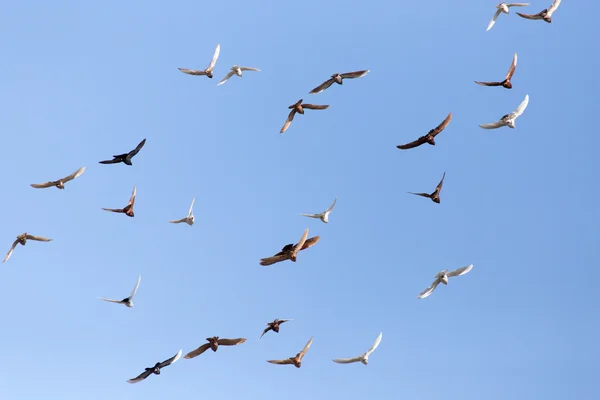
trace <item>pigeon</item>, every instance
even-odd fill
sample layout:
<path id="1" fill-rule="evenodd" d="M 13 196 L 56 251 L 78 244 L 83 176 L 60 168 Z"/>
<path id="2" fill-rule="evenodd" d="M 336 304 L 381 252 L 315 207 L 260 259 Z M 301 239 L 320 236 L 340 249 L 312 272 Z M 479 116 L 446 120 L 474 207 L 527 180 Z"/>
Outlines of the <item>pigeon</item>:
<path id="1" fill-rule="evenodd" d="M 132 384 L 137 383 L 145 379 L 152 374 L 160 375 L 160 370 L 165 367 L 170 365 L 177 361 L 181 357 L 182 351 L 181 348 L 178 353 L 174 356 L 162 362 L 157 362 L 153 367 L 149 368 L 145 368 L 145 371 L 135 378 L 127 380 L 127 382 Z"/>
<path id="2" fill-rule="evenodd" d="M 398 145 L 397 148 L 405 150 L 420 146 L 425 143 L 435 146 L 435 142 L 434 138 L 440 133 L 444 130 L 451 120 L 452 118 L 452 112 L 450 112 L 444 121 L 435 128 L 430 130 L 426 135 L 420 137 L 416 140 L 407 144 L 403 145 Z"/>
<path id="3" fill-rule="evenodd" d="M 346 364 L 351 363 L 360 362 L 365 365 L 367 365 L 370 354 L 374 352 L 379 345 L 382 338 L 382 333 L 380 333 L 376 339 L 372 346 L 368 351 L 357 357 L 351 358 L 337 359 L 333 359 L 334 362 L 342 364 Z"/>
<path id="4" fill-rule="evenodd" d="M 504 80 L 500 82 L 485 82 L 475 81 L 477 84 L 485 86 L 501 86 L 505 88 L 510 89 L 512 88 L 512 84 L 510 80 L 512 77 L 514 73 L 517 63 L 517 53 L 514 53 L 513 59 L 510 67 L 506 75 Z"/>
<path id="5" fill-rule="evenodd" d="M 194 224 L 194 220 L 195 220 L 193 213 L 193 207 L 195 200 L 195 198 L 193 198 L 192 202 L 189 209 L 188 216 L 178 220 L 171 220 L 168 222 L 173 223 L 180 223 L 184 222 L 191 226 Z"/>
<path id="6" fill-rule="evenodd" d="M 220 345 L 225 346 L 231 346 L 241 344 L 247 341 L 245 338 L 229 339 L 221 339 L 217 336 L 209 338 L 205 339 L 210 343 L 205 343 L 196 349 L 190 352 L 183 357 L 186 359 L 191 359 L 196 357 L 203 353 L 210 348 L 215 353 Z"/>
<path id="7" fill-rule="evenodd" d="M 486 129 L 495 129 L 506 126 L 513 129 L 515 128 L 515 120 L 521 115 L 522 115 L 528 104 L 529 100 L 529 96 L 526 94 L 525 98 L 517 108 L 512 113 L 502 116 L 500 120 L 496 122 L 487 124 L 480 124 L 479 127 Z"/>
<path id="8" fill-rule="evenodd" d="M 329 222 L 328 217 L 335 205 L 337 200 L 337 198 L 336 198 L 329 208 L 325 211 L 321 213 L 317 214 L 303 214 L 305 213 L 300 214 L 300 215 L 312 218 L 316 218 L 321 220 L 322 222 L 327 223 Z"/>
<path id="9" fill-rule="evenodd" d="M 59 189 L 64 189 L 66 183 L 80 176 L 84 172 L 86 167 L 84 166 L 79 169 L 73 173 L 61 179 L 40 184 L 31 184 L 32 187 L 41 189 L 42 188 L 56 187 Z"/>
<path id="10" fill-rule="evenodd" d="M 128 204 L 127 206 L 121 209 L 102 208 L 103 210 L 118 213 L 123 213 L 129 217 L 134 217 L 134 211 L 133 209 L 135 201 L 136 193 L 136 187 L 134 184 L 134 188 Z"/>
<path id="11" fill-rule="evenodd" d="M 341 74 L 337 73 L 331 75 L 331 78 L 321 84 L 309 92 L 309 94 L 317 94 L 323 91 L 331 86 L 334 82 L 340 85 L 344 84 L 343 83 L 343 79 L 347 79 L 360 78 L 366 75 L 371 70 L 359 70 L 361 71 L 350 72 Z"/>
<path id="12" fill-rule="evenodd" d="M 109 164 L 120 163 L 122 162 L 127 165 L 132 166 L 131 160 L 142 148 L 145 145 L 146 139 L 143 139 L 137 146 L 135 149 L 127 153 L 122 154 L 118 155 L 113 155 L 113 160 L 107 160 L 101 161 L 98 163 L 105 164 Z"/>
<path id="13" fill-rule="evenodd" d="M 259 262 L 261 266 L 268 266 L 282 261 L 289 260 L 296 263 L 296 258 L 299 251 L 306 249 L 312 246 L 319 241 L 320 237 L 321 236 L 317 236 L 307 239 L 308 231 L 308 227 L 304 233 L 300 240 L 296 245 L 292 244 L 288 244 L 282 248 L 280 252 L 271 257 L 266 258 L 262 258 Z"/>
<path id="14" fill-rule="evenodd" d="M 529 3 L 507 3 L 503 2 L 494 7 L 498 9 L 495 13 L 492 19 L 489 23 L 487 28 L 486 31 L 489 31 L 494 25 L 495 24 L 496 20 L 500 14 L 501 13 L 509 14 L 509 8 L 511 7 L 518 6 L 520 7 L 529 5 Z"/>
<path id="15" fill-rule="evenodd" d="M 300 368 L 301 366 L 301 361 L 312 343 L 313 339 L 311 336 L 311 338 L 300 352 L 296 354 L 296 356 L 288 358 L 289 359 L 279 360 L 268 360 L 266 361 L 273 364 L 286 365 L 291 364 L 295 366 L 296 368 Z"/>
<path id="16" fill-rule="evenodd" d="M 474 264 L 470 264 L 469 266 L 462 267 L 450 272 L 448 270 L 444 270 L 436 274 L 434 282 L 417 297 L 421 299 L 428 297 L 435 289 L 441 282 L 445 285 L 448 285 L 448 277 L 455 277 L 463 275 L 469 272 L 472 268 Z"/>
<path id="17" fill-rule="evenodd" d="M 434 192 L 430 194 L 426 193 L 419 193 L 407 192 L 410 194 L 416 195 L 429 198 L 434 202 L 439 204 L 440 202 L 440 192 L 442 188 L 443 182 L 445 178 L 445 171 L 441 180 L 437 186 Z"/>
<path id="18" fill-rule="evenodd" d="M 266 333 L 271 330 L 275 332 L 276 333 L 280 332 L 279 331 L 280 324 L 293 320 L 294 319 L 282 319 L 284 320 L 278 319 L 276 319 L 272 322 L 267 323 L 267 328 L 265 328 L 259 339 Z"/>
<path id="19" fill-rule="evenodd" d="M 132 299 L 136 293 L 141 281 L 141 274 L 138 278 L 136 285 L 133 290 L 129 296 L 121 300 L 116 300 L 99 297 L 99 299 L 109 302 L 117 303 L 119 304 L 123 304 L 128 307 L 130 308 L 134 307 L 134 305 L 132 301 Z"/>
<path id="20" fill-rule="evenodd" d="M 296 113 L 304 114 L 304 109 L 308 109 L 319 110 L 327 109 L 330 105 L 324 105 L 302 104 L 303 99 L 300 99 L 299 101 L 292 105 L 287 108 L 292 109 L 292 110 L 289 114 L 287 119 L 284 125 L 280 131 L 280 133 L 284 133 L 289 127 Z"/>
<path id="21" fill-rule="evenodd" d="M 31 235 L 26 232 L 22 234 L 17 236 L 17 238 L 13 243 L 4 260 L 3 259 L 3 263 L 9 260 L 17 244 L 20 244 L 24 246 L 26 244 L 27 240 L 31 240 L 47 242 L 52 241 L 52 239 Z"/>
<path id="22" fill-rule="evenodd" d="M 209 78 L 213 79 L 213 74 L 212 72 L 220 53 L 220 44 L 218 44 L 213 55 L 213 57 L 210 63 L 206 69 L 204 70 L 195 70 L 183 68 L 177 68 L 182 72 L 191 75 L 205 75 Z"/>
<path id="23" fill-rule="evenodd" d="M 556 10 L 560 4 L 562 0 L 554 0 L 550 7 L 541 11 L 537 14 L 529 14 L 517 13 L 520 17 L 533 20 L 543 20 L 548 23 L 552 23 L 552 15 Z"/>
<path id="24" fill-rule="evenodd" d="M 234 65 L 230 70 L 226 76 L 217 84 L 217 86 L 221 85 L 224 83 L 235 74 L 236 75 L 240 77 L 242 77 L 242 71 L 255 71 L 260 72 L 260 69 L 249 67 Z"/>

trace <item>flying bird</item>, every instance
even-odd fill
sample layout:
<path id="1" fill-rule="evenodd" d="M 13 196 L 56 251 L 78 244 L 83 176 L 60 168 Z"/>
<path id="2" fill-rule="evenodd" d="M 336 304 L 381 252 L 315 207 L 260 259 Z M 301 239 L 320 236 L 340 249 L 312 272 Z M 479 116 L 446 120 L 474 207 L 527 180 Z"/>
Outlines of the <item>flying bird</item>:
<path id="1" fill-rule="evenodd" d="M 424 290 L 418 297 L 420 299 L 426 298 L 430 295 L 441 282 L 445 285 L 448 285 L 448 279 L 451 277 L 455 277 L 463 275 L 469 272 L 472 268 L 474 264 L 470 264 L 469 266 L 462 267 L 450 272 L 448 270 L 444 270 L 435 275 L 435 279 L 431 286 Z"/>
<path id="2" fill-rule="evenodd" d="M 127 206 L 121 209 L 102 208 L 103 210 L 118 213 L 123 213 L 128 216 L 130 217 L 134 217 L 134 209 L 133 209 L 135 201 L 136 193 L 136 187 L 135 184 L 129 202 Z"/>
<path id="3" fill-rule="evenodd" d="M 122 162 L 127 165 L 132 166 L 131 160 L 142 148 L 145 145 L 146 139 L 143 139 L 137 146 L 135 149 L 127 153 L 122 154 L 118 155 L 113 155 L 113 159 L 111 160 L 100 161 L 99 163 L 104 164 L 109 164 L 120 163 Z"/>
<path id="4" fill-rule="evenodd" d="M 440 192 L 442 188 L 443 182 L 445 178 L 445 171 L 441 180 L 437 186 L 434 192 L 430 194 L 426 193 L 419 193 L 407 192 L 410 194 L 416 195 L 429 198 L 434 202 L 439 204 L 440 202 Z"/>
<path id="5" fill-rule="evenodd" d="M 193 198 L 192 202 L 189 209 L 188 216 L 178 220 L 171 220 L 168 222 L 173 223 L 180 223 L 184 222 L 191 226 L 195 223 L 194 222 L 195 218 L 193 214 L 193 207 L 195 200 L 195 198 Z"/>
<path id="6" fill-rule="evenodd" d="M 249 67 L 234 65 L 230 70 L 228 73 L 217 85 L 218 86 L 224 83 L 235 74 L 236 75 L 240 77 L 242 77 L 242 71 L 255 71 L 260 72 L 260 69 Z"/>
<path id="7" fill-rule="evenodd" d="M 213 55 L 213 57 L 210 63 L 206 69 L 204 70 L 195 70 L 183 68 L 177 68 L 182 72 L 191 75 L 205 75 L 209 78 L 213 79 L 213 74 L 212 72 L 220 53 L 220 44 L 218 44 Z"/>
<path id="8" fill-rule="evenodd" d="M 312 343 L 313 339 L 311 336 L 311 338 L 300 352 L 296 354 L 296 356 L 288 358 L 289 359 L 279 360 L 268 360 L 266 361 L 273 364 L 286 365 L 291 364 L 295 366 L 296 368 L 300 368 L 301 366 L 301 361 Z"/>
<path id="9" fill-rule="evenodd" d="M 299 101 L 292 105 L 287 108 L 292 109 L 292 110 L 289 114 L 287 119 L 285 123 L 280 132 L 280 133 L 284 133 L 289 127 L 296 113 L 304 114 L 304 109 L 308 109 L 319 110 L 327 109 L 330 105 L 315 105 L 306 103 L 302 104 L 303 99 L 300 99 Z"/>
<path id="10" fill-rule="evenodd" d="M 25 245 L 28 239 L 29 240 L 48 242 L 53 240 L 52 239 L 31 235 L 26 232 L 22 234 L 17 236 L 17 238 L 13 243 L 4 260 L 3 259 L 3 263 L 7 261 L 11 256 L 17 244 Z"/>
<path id="11" fill-rule="evenodd" d="M 517 13 L 520 17 L 533 20 L 543 20 L 548 23 L 552 23 L 552 15 L 556 10 L 560 4 L 562 0 L 554 0 L 550 7 L 541 11 L 537 14 L 529 14 Z"/>
<path id="12" fill-rule="evenodd" d="M 527 6 L 530 4 L 528 3 L 507 3 L 503 2 L 494 7 L 498 9 L 497 10 L 492 19 L 489 23 L 487 28 L 486 31 L 489 31 L 494 25 L 496 21 L 496 20 L 500 14 L 501 13 L 509 14 L 509 8 L 519 6 L 517 7 Z"/>
<path id="13" fill-rule="evenodd" d="M 190 359 L 198 356 L 203 353 L 210 348 L 215 353 L 220 345 L 225 346 L 231 346 L 241 344 L 247 341 L 245 338 L 227 339 L 221 339 L 217 336 L 209 338 L 205 339 L 209 342 L 202 345 L 196 349 L 190 352 L 183 357 L 186 359 Z"/>
<path id="14" fill-rule="evenodd" d="M 485 86 L 501 86 L 505 88 L 510 89 L 512 88 L 512 84 L 510 80 L 514 74 L 517 63 L 517 54 L 515 51 L 511 65 L 506 75 L 504 80 L 500 82 L 485 82 L 475 81 L 477 84 Z"/>
<path id="15" fill-rule="evenodd" d="M 126 306 L 130 308 L 134 307 L 132 300 L 140 284 L 141 280 L 141 274 L 138 278 L 136 285 L 133 290 L 129 296 L 121 300 L 116 300 L 99 297 L 99 299 L 109 302 L 117 303 L 119 304 L 123 304 Z"/>
<path id="16" fill-rule="evenodd" d="M 279 333 L 280 324 L 293 320 L 294 319 L 282 319 L 284 320 L 278 319 L 276 319 L 272 322 L 268 322 L 267 324 L 267 328 L 265 328 L 259 339 L 266 333 L 271 330 L 275 332 L 275 333 Z"/>
<path id="17" fill-rule="evenodd" d="M 317 236 L 307 239 L 308 231 L 308 227 L 304 233 L 300 240 L 297 244 L 288 244 L 284 246 L 280 252 L 271 257 L 265 258 L 260 259 L 260 266 L 268 266 L 282 261 L 289 260 L 296 263 L 296 258 L 299 251 L 306 249 L 312 246 L 319 241 L 320 237 L 321 236 Z"/>
<path id="18" fill-rule="evenodd" d="M 512 113 L 502 116 L 500 120 L 496 122 L 487 124 L 480 124 L 479 127 L 486 129 L 496 129 L 505 126 L 515 129 L 515 122 L 518 117 L 522 115 L 528 104 L 529 100 L 528 94 L 525 98 L 517 108 Z"/>
<path id="19" fill-rule="evenodd" d="M 135 378 L 127 380 L 127 382 L 132 384 L 137 383 L 145 379 L 152 374 L 160 375 L 161 371 L 160 370 L 165 367 L 170 365 L 177 361 L 181 356 L 182 352 L 181 348 L 178 353 L 174 356 L 162 362 L 157 362 L 153 367 L 149 368 L 145 368 L 145 371 Z"/>
<path id="20" fill-rule="evenodd" d="M 305 213 L 300 214 L 300 215 L 312 218 L 316 218 L 321 220 L 322 222 L 327 223 L 329 222 L 328 217 L 335 205 L 337 200 L 337 198 L 336 198 L 329 208 L 323 212 L 318 214 L 303 214 Z"/>
<path id="21" fill-rule="evenodd" d="M 366 75 L 371 70 L 359 70 L 361 71 L 350 72 L 341 74 L 337 73 L 333 74 L 330 79 L 327 80 L 309 92 L 309 94 L 316 94 L 321 92 L 330 87 L 334 82 L 340 85 L 344 84 L 343 83 L 343 79 L 347 79 L 360 78 Z"/>
<path id="22" fill-rule="evenodd" d="M 50 181 L 45 183 L 39 184 L 30 184 L 34 188 L 43 188 L 56 187 L 59 189 L 64 189 L 64 184 L 80 176 L 84 172 L 86 167 L 84 166 L 68 176 L 55 181 Z"/>
<path id="23" fill-rule="evenodd" d="M 379 345 L 382 338 L 382 333 L 380 333 L 373 344 L 371 348 L 366 352 L 359 356 L 352 358 L 334 359 L 333 361 L 337 363 L 346 364 L 351 363 L 360 362 L 367 366 L 368 362 L 368 359 L 371 353 L 373 353 Z"/>
<path id="24" fill-rule="evenodd" d="M 397 148 L 402 149 L 410 149 L 421 145 L 427 143 L 435 146 L 435 142 L 434 138 L 440 133 L 444 130 L 451 120 L 452 118 L 452 112 L 450 112 L 444 121 L 435 128 L 430 130 L 426 135 L 420 137 L 416 140 L 407 144 L 402 145 L 398 145 Z"/>

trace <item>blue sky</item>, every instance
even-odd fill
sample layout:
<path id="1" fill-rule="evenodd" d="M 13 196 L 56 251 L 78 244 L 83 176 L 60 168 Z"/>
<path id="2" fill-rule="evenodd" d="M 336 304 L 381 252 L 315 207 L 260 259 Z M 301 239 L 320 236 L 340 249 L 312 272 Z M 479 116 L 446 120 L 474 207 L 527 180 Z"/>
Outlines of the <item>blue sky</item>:
<path id="1" fill-rule="evenodd" d="M 4 155 L 1 239 L 6 252 L 16 235 L 25 231 L 55 239 L 50 243 L 30 242 L 1 267 L 0 296 L 2 307 L 0 394 L 1 399 L 117 400 L 178 398 L 251 399 L 278 395 L 288 399 L 364 399 L 428 398 L 471 399 L 594 399 L 600 332 L 596 275 L 599 229 L 595 158 L 600 139 L 595 129 L 599 60 L 591 40 L 600 35 L 599 25 L 580 16 L 595 10 L 592 1 L 563 1 L 550 24 L 502 14 L 491 31 L 484 32 L 499 0 L 452 4 L 445 1 L 351 3 L 338 1 L 176 2 L 110 0 L 95 4 L 71 1 L 31 6 L 14 2 L 4 5 L 0 18 L 2 44 L 0 118 Z M 249 338 L 245 344 L 179 362 L 132 386 L 125 381 L 182 349 L 186 354 L 212 336 Z M 299 239 L 305 227 L 322 239 L 297 260 L 260 268 L 258 260 Z M 472 263 L 474 270 L 420 301 L 416 297 L 441 269 L 453 269 Z M 451 111 L 454 119 L 432 146 L 403 151 L 395 148 L 433 129 Z M 370 68 L 370 74 L 313 96 L 307 93 L 331 74 Z M 492 122 L 515 109 L 527 93 L 531 102 L 514 129 L 484 130 L 477 124 Z M 297 116 L 287 132 L 279 135 L 290 105 L 300 99 L 331 108 Z M 502 79 L 515 51 L 519 57 L 512 89 L 478 87 L 473 81 Z M 83 165 L 88 169 L 64 190 L 32 188 L 28 185 L 65 176 Z M 99 160 L 133 149 L 143 137 L 148 141 L 132 165 L 98 165 Z M 380 331 L 384 338 L 368 364 L 338 365 L 330 360 L 366 352 Z M 177 67 L 205 69 L 218 42 L 222 45 L 213 80 L 182 74 Z M 300 368 L 270 365 L 264 360 L 294 356 L 312 335 L 315 339 Z M 131 291 L 139 274 L 144 275 L 132 309 L 103 302 L 96 297 L 124 298 Z M 103 212 L 100 207 L 125 207 L 134 184 L 138 186 L 134 218 Z M 432 191 L 446 171 L 440 205 L 405 192 Z M 233 63 L 261 68 L 215 86 Z M 325 210 L 338 197 L 329 225 L 297 215 Z M 296 319 L 258 341 L 266 322 L 278 317 Z M 194 227 L 166 222 L 184 216 L 196 196 Z M 525 12 L 535 13 L 549 6 L 551 0 L 533 1 Z"/>

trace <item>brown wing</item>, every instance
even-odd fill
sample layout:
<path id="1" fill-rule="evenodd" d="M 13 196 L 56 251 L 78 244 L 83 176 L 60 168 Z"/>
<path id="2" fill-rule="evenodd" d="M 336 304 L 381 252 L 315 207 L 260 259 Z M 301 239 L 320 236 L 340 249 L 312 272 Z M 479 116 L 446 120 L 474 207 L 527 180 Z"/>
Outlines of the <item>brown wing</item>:
<path id="1" fill-rule="evenodd" d="M 210 343 L 207 343 L 202 345 L 196 349 L 188 353 L 183 357 L 186 359 L 190 359 L 198 356 L 203 353 L 210 348 Z"/>
<path id="2" fill-rule="evenodd" d="M 299 360 L 303 360 L 302 359 L 310 347 L 312 343 L 313 340 L 312 336 L 311 338 L 307 343 L 302 350 L 298 355 Z"/>
<path id="3" fill-rule="evenodd" d="M 452 118 L 452 112 L 451 111 L 442 123 L 441 123 L 435 128 L 429 131 L 429 135 L 430 134 L 434 137 L 436 136 L 444 130 L 451 120 Z"/>
<path id="4" fill-rule="evenodd" d="M 32 240 L 47 242 L 52 241 L 52 239 L 47 238 L 38 236 L 34 236 L 34 235 L 27 234 L 26 237 L 27 239 Z"/>
<path id="5" fill-rule="evenodd" d="M 345 73 L 340 74 L 341 78 L 346 79 L 358 78 L 362 77 L 367 74 L 370 70 L 360 70 L 362 71 L 358 71 Z"/>
<path id="6" fill-rule="evenodd" d="M 506 80 L 510 80 L 514 74 L 517 62 L 517 55 L 515 51 L 511 65 L 507 73 L 505 78 Z"/>
<path id="7" fill-rule="evenodd" d="M 313 246 L 315 244 L 320 240 L 320 236 L 317 236 L 310 238 L 305 241 L 301 249 L 302 250 L 306 249 Z"/>
<path id="8" fill-rule="evenodd" d="M 473 81 L 476 83 L 480 85 L 487 86 L 501 86 L 502 84 L 502 82 L 487 82 Z"/>
<path id="9" fill-rule="evenodd" d="M 293 360 L 288 358 L 289 359 L 281 360 L 268 360 L 266 361 L 273 364 L 284 365 L 293 364 Z"/>
<path id="10" fill-rule="evenodd" d="M 302 104 L 302 108 L 308 109 L 319 110 L 327 109 L 330 106 L 328 105 L 320 105 L 306 104 Z"/>
<path id="11" fill-rule="evenodd" d="M 51 181 L 41 184 L 29 184 L 34 188 L 46 188 L 54 186 L 59 182 L 57 181 Z"/>
<path id="12" fill-rule="evenodd" d="M 152 369 L 148 369 L 139 375 L 135 378 L 129 379 L 127 382 L 132 384 L 137 383 L 145 379 L 152 374 Z"/>
<path id="13" fill-rule="evenodd" d="M 334 79 L 332 78 L 331 78 L 315 88 L 308 93 L 311 94 L 315 94 L 319 93 L 328 88 L 334 83 Z"/>
<path id="14" fill-rule="evenodd" d="M 295 108 L 289 113 L 289 114 L 287 119 L 284 125 L 280 131 L 280 133 L 284 133 L 289 127 L 296 113 L 297 112 Z"/>
<path id="15" fill-rule="evenodd" d="M 426 142 L 425 136 L 423 136 L 414 141 L 403 145 L 398 145 L 397 148 L 402 149 L 409 149 L 420 146 Z"/>
<path id="16" fill-rule="evenodd" d="M 441 191 L 442 187 L 445 177 L 445 171 L 441 180 L 437 186 L 436 189 L 437 192 Z"/>
<path id="17" fill-rule="evenodd" d="M 407 192 L 407 193 L 420 196 L 424 197 L 431 198 L 431 195 L 427 193 L 419 193 Z"/>
<path id="18" fill-rule="evenodd" d="M 308 228 L 306 228 L 299 242 L 295 245 L 293 250 L 292 251 L 291 258 L 294 259 L 299 251 L 301 250 L 304 245 L 308 235 Z"/>
<path id="19" fill-rule="evenodd" d="M 290 259 L 290 252 L 281 252 L 271 257 L 266 258 L 262 258 L 259 262 L 261 266 L 267 266 L 280 262 Z"/>
<path id="20" fill-rule="evenodd" d="M 268 327 L 264 329 L 264 330 L 259 338 L 259 339 L 263 337 L 265 333 L 266 334 L 268 331 L 272 330 L 272 326 L 269 325 Z"/>
<path id="21" fill-rule="evenodd" d="M 526 14 L 517 12 L 516 14 L 523 18 L 534 20 L 541 19 L 543 18 L 538 14 Z"/>
<path id="22" fill-rule="evenodd" d="M 241 344 L 245 342 L 246 342 L 247 339 L 246 338 L 242 338 L 230 339 L 223 338 L 218 340 L 218 344 L 220 345 L 227 346 L 231 346 Z"/>
<path id="23" fill-rule="evenodd" d="M 11 256 L 16 246 L 19 242 L 19 239 L 18 239 L 14 241 L 10 249 L 4 259 L 3 262 L 6 262 Z"/>
<path id="24" fill-rule="evenodd" d="M 117 213 L 123 213 L 125 212 L 124 209 L 114 209 L 106 208 L 102 208 L 103 210 Z"/>
<path id="25" fill-rule="evenodd" d="M 130 208 L 133 208 L 135 202 L 136 192 L 136 187 L 134 184 L 134 190 L 133 188 L 132 194 L 129 201 L 128 205 L 132 207 Z"/>

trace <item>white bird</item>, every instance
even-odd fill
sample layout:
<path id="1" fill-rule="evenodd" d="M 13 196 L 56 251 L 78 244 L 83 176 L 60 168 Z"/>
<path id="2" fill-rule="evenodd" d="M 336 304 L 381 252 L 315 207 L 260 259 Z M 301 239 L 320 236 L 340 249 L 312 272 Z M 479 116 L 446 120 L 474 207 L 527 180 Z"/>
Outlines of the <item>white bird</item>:
<path id="1" fill-rule="evenodd" d="M 368 363 L 368 359 L 371 353 L 375 352 L 374 351 L 378 346 L 379 345 L 382 338 L 382 332 L 381 332 L 376 339 L 372 346 L 368 351 L 357 357 L 352 358 L 338 359 L 333 359 L 334 362 L 343 364 L 359 362 L 359 361 L 365 365 L 369 364 Z"/>
<path id="2" fill-rule="evenodd" d="M 505 126 L 515 129 L 515 122 L 518 117 L 522 115 L 528 104 L 529 100 L 529 96 L 526 94 L 525 98 L 519 106 L 512 113 L 502 116 L 500 120 L 496 122 L 487 124 L 480 124 L 479 127 L 486 129 L 496 129 Z"/>
<path id="3" fill-rule="evenodd" d="M 218 86 L 224 83 L 231 77 L 235 74 L 236 75 L 240 77 L 242 77 L 242 71 L 255 71 L 260 72 L 260 69 L 249 67 L 234 65 L 235 66 L 231 67 L 230 72 L 216 85 Z"/>
<path id="4" fill-rule="evenodd" d="M 487 31 L 488 31 L 492 28 L 496 21 L 496 20 L 500 14 L 501 13 L 509 14 L 509 8 L 512 7 L 519 6 L 517 7 L 527 6 L 530 4 L 528 3 L 507 3 L 503 2 L 494 7 L 498 9 L 495 13 L 486 30 Z"/>
<path id="5" fill-rule="evenodd" d="M 462 267 L 450 272 L 448 270 L 444 270 L 435 275 L 435 281 L 425 290 L 417 298 L 422 299 L 428 297 L 435 289 L 441 282 L 445 285 L 448 285 L 448 278 L 463 275 L 469 272 L 473 268 L 473 263 L 465 267 Z"/>
<path id="6" fill-rule="evenodd" d="M 130 308 L 134 306 L 132 299 L 136 292 L 140 284 L 141 280 L 141 274 L 138 278 L 138 279 L 137 283 L 130 295 L 126 298 L 122 300 L 116 300 L 99 297 L 99 299 L 109 302 L 123 304 Z"/>
<path id="7" fill-rule="evenodd" d="M 307 214 L 301 213 L 300 215 L 312 218 L 316 218 L 321 220 L 322 222 L 327 223 L 329 222 L 328 218 L 336 203 L 337 199 L 337 197 L 336 197 L 330 207 L 325 211 L 321 213 L 317 214 Z"/>
<path id="8" fill-rule="evenodd" d="M 168 222 L 173 223 L 180 223 L 184 222 L 191 226 L 194 224 L 195 218 L 193 214 L 193 207 L 195 200 L 195 198 L 193 198 L 192 202 L 189 209 L 188 216 L 178 220 L 171 220 Z"/>
<path id="9" fill-rule="evenodd" d="M 220 44 L 218 44 L 215 49 L 212 59 L 207 68 L 203 70 L 196 70 L 184 68 L 177 68 L 182 72 L 186 74 L 193 75 L 204 75 L 211 79 L 213 78 L 213 70 L 219 56 L 220 52 Z"/>

